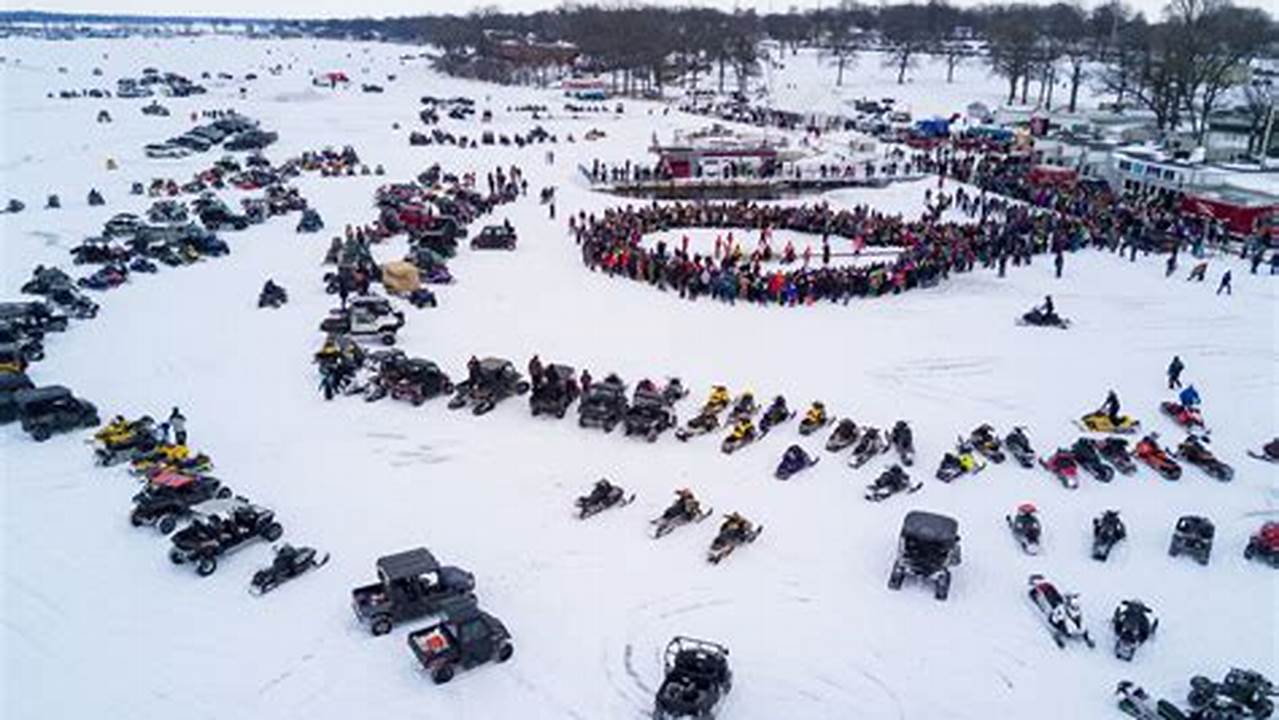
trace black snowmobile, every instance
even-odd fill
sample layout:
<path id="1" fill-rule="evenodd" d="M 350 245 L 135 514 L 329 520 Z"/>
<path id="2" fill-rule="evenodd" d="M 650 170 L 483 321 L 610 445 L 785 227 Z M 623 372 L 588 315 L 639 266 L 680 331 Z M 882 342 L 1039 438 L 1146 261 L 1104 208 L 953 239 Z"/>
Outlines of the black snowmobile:
<path id="1" fill-rule="evenodd" d="M 837 424 L 826 444 L 826 450 L 833 452 L 837 452 L 851 446 L 858 438 L 860 431 L 857 425 L 853 420 L 845 418 L 840 420 Z"/>
<path id="2" fill-rule="evenodd" d="M 1115 693 L 1118 708 L 1126 714 L 1138 720 L 1187 720 L 1186 716 L 1174 705 L 1168 701 L 1162 699 L 1157 702 L 1141 687 L 1130 681 L 1124 680 L 1119 683 Z"/>
<path id="3" fill-rule="evenodd" d="M 1122 474 L 1129 475 L 1136 472 L 1137 466 L 1129 450 L 1127 440 L 1119 437 L 1107 437 L 1091 440 L 1100 455 Z"/>
<path id="4" fill-rule="evenodd" d="M 654 527 L 654 539 L 659 538 L 685 524 L 701 522 L 711 515 L 713 508 L 708 508 L 701 510 L 700 504 L 690 493 L 679 495 L 674 503 L 666 509 L 660 517 L 649 521 Z"/>
<path id="5" fill-rule="evenodd" d="M 276 284 L 272 280 L 268 280 L 264 285 L 259 295 L 258 304 L 258 308 L 278 308 L 286 304 L 288 300 L 287 291 L 282 287 Z"/>
<path id="6" fill-rule="evenodd" d="M 633 502 L 635 498 L 634 494 L 627 495 L 624 488 L 611 484 L 607 479 L 601 479 L 594 485 L 590 494 L 578 497 L 575 502 L 578 512 L 579 519 L 585 519 L 612 507 L 623 507 Z"/>
<path id="7" fill-rule="evenodd" d="M 785 452 L 775 472 L 775 477 L 780 480 L 787 480 L 793 475 L 818 463 L 820 459 L 819 457 L 811 456 L 799 445 L 791 445 Z"/>
<path id="8" fill-rule="evenodd" d="M 1239 668 L 1232 668 L 1219 684 L 1203 676 L 1195 676 L 1190 679 L 1191 690 L 1186 698 L 1192 709 L 1189 720 L 1263 720 L 1273 714 L 1273 701 L 1269 699 L 1279 694 L 1279 688 L 1260 672 Z"/>
<path id="9" fill-rule="evenodd" d="M 1017 323 L 1017 325 L 1039 327 L 1053 327 L 1061 329 L 1067 329 L 1070 325 L 1070 320 L 1061 317 L 1053 311 L 1048 311 L 1042 306 L 1038 306 L 1023 314 Z"/>
<path id="10" fill-rule="evenodd" d="M 1092 558 L 1101 562 L 1105 562 L 1114 546 L 1126 537 L 1126 529 L 1117 510 L 1107 510 L 1093 520 L 1093 535 Z"/>
<path id="11" fill-rule="evenodd" d="M 1067 640 L 1074 639 L 1082 640 L 1089 648 L 1094 648 L 1095 644 L 1083 623 L 1082 614 L 1076 593 L 1060 593 L 1054 585 L 1039 574 L 1032 574 L 1028 580 L 1028 597 L 1047 624 L 1055 643 L 1061 648 L 1065 649 Z"/>
<path id="12" fill-rule="evenodd" d="M 775 397 L 761 417 L 759 424 L 760 436 L 766 435 L 772 428 L 788 421 L 795 416 L 795 412 L 789 410 L 785 398 L 780 395 Z"/>
<path id="13" fill-rule="evenodd" d="M 1121 601 L 1112 617 L 1112 626 L 1115 636 L 1114 654 L 1120 660 L 1131 661 L 1139 647 L 1147 641 L 1156 632 L 1159 622 L 1153 611 L 1140 600 L 1135 599 Z"/>
<path id="14" fill-rule="evenodd" d="M 894 425 L 889 434 L 889 440 L 892 446 L 897 452 L 904 466 L 912 466 L 915 452 L 913 442 L 913 433 L 907 422 L 899 419 Z"/>
<path id="15" fill-rule="evenodd" d="M 1177 449 L 1176 455 L 1192 465 L 1196 466 L 1215 479 L 1223 482 L 1227 482 L 1233 479 L 1233 468 L 1215 457 L 1206 447 L 1207 437 L 1193 434 L 1189 434 Z"/>
<path id="16" fill-rule="evenodd" d="M 732 674 L 728 665 L 728 649 L 715 643 L 686 637 L 676 637 L 667 646 L 664 655 L 664 678 L 655 698 L 654 720 L 673 720 L 677 718 L 697 718 L 708 720 L 713 717 L 716 708 L 732 686 Z"/>
<path id="17" fill-rule="evenodd" d="M 848 464 L 851 468 L 859 468 L 874 457 L 887 451 L 889 448 L 879 428 L 869 427 L 864 429 L 853 448 Z"/>
<path id="18" fill-rule="evenodd" d="M 726 516 L 717 535 L 711 543 L 706 560 L 712 564 L 718 564 L 740 546 L 754 542 L 763 530 L 763 525 L 755 526 L 748 520 L 736 513 Z"/>
<path id="19" fill-rule="evenodd" d="M 1088 438 L 1081 437 L 1071 446 L 1071 452 L 1078 466 L 1090 474 L 1100 482 L 1110 482 L 1114 476 L 1114 470 L 1105 463 L 1093 442 Z"/>
<path id="20" fill-rule="evenodd" d="M 991 461 L 997 464 L 1002 463 L 1006 457 L 1003 451 L 1000 439 L 993 427 L 988 424 L 982 424 L 970 433 L 970 442 L 976 450 Z"/>
<path id="21" fill-rule="evenodd" d="M 718 429 L 720 424 L 717 411 L 709 407 L 704 407 L 701 412 L 675 431 L 676 438 L 683 442 L 697 436 L 711 433 Z"/>
<path id="22" fill-rule="evenodd" d="M 1004 438 L 1004 446 L 1016 461 L 1024 468 L 1033 468 L 1036 461 L 1036 454 L 1023 427 L 1017 426 Z"/>
<path id="23" fill-rule="evenodd" d="M 250 593 L 259 596 L 269 592 L 285 582 L 326 564 L 329 559 L 328 553 L 320 555 L 316 549 L 309 547 L 295 547 L 286 543 L 278 548 L 271 565 L 255 572 L 251 580 Z"/>
<path id="24" fill-rule="evenodd" d="M 1185 553 L 1189 555 L 1202 565 L 1207 565 L 1210 559 L 1215 535 L 1215 525 L 1206 517 L 1190 515 L 1179 517 L 1174 529 L 1169 548 L 1169 555 L 1173 558 Z"/>
<path id="25" fill-rule="evenodd" d="M 1279 463 L 1279 437 L 1265 444 L 1260 451 L 1248 450 L 1248 455 L 1253 458 L 1273 463 Z"/>
<path id="26" fill-rule="evenodd" d="M 1042 534 L 1042 527 L 1037 514 L 1037 509 L 1031 502 L 1018 505 L 1016 516 L 1006 515 L 1005 518 L 1014 538 L 1026 554 L 1035 555 L 1039 553 Z"/>
<path id="27" fill-rule="evenodd" d="M 871 484 L 867 486 L 864 496 L 869 501 L 878 502 L 900 493 L 908 494 L 913 493 L 922 488 L 922 482 L 916 482 L 912 484 L 909 475 L 898 465 L 894 464 L 887 469 Z"/>

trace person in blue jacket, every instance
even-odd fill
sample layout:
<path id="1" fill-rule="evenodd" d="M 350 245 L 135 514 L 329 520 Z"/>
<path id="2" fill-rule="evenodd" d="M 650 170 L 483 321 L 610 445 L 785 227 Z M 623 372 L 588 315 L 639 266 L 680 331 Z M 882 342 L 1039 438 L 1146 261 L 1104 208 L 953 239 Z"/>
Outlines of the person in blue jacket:
<path id="1" fill-rule="evenodd" d="M 1179 395 L 1179 401 L 1183 407 L 1188 408 L 1194 407 L 1199 405 L 1201 401 L 1200 395 L 1192 384 L 1184 388 Z"/>

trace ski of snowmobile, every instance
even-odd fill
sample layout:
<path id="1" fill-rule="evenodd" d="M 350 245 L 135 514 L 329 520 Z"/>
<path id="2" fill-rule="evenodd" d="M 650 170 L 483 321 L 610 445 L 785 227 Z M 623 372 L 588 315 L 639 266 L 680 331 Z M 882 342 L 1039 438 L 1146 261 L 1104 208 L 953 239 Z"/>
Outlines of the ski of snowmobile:
<path id="1" fill-rule="evenodd" d="M 1253 458 L 1272 463 L 1279 464 L 1279 457 L 1268 456 L 1262 452 L 1260 453 L 1250 449 L 1246 452 L 1248 456 Z"/>

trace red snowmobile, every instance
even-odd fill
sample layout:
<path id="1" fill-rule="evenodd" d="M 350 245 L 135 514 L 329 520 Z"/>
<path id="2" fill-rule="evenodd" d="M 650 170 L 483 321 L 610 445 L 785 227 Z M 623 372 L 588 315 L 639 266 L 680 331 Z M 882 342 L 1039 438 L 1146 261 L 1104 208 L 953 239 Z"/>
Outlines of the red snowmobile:
<path id="1" fill-rule="evenodd" d="M 1244 551 L 1245 558 L 1251 560 L 1256 559 L 1267 563 L 1272 567 L 1279 567 L 1279 522 L 1270 521 L 1265 523 L 1257 533 L 1251 537 Z"/>
<path id="2" fill-rule="evenodd" d="M 1194 406 L 1184 406 L 1178 402 L 1166 401 L 1160 405 L 1162 411 L 1179 425 L 1188 429 L 1203 429 L 1205 425 L 1200 410 Z"/>
<path id="3" fill-rule="evenodd" d="M 1134 455 L 1153 469 L 1166 479 L 1171 480 L 1178 480 L 1181 475 L 1181 467 L 1167 450 L 1158 444 L 1158 437 L 1157 433 L 1151 433 L 1138 442 L 1134 450 Z"/>
<path id="4" fill-rule="evenodd" d="M 1070 451 L 1064 448 L 1059 448 L 1054 454 L 1047 458 L 1040 458 L 1040 464 L 1055 476 L 1067 489 L 1077 489 L 1079 485 L 1078 478 L 1078 465 L 1076 459 Z"/>

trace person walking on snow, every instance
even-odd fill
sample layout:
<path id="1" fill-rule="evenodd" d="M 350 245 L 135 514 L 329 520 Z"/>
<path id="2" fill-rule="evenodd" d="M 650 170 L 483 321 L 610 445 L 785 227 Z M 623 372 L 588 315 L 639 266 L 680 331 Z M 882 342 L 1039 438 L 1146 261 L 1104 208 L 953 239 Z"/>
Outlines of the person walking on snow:
<path id="1" fill-rule="evenodd" d="M 1182 386 L 1180 376 L 1185 366 L 1178 356 L 1175 355 L 1167 369 L 1168 383 L 1168 389 L 1171 390 Z"/>
<path id="2" fill-rule="evenodd" d="M 1231 270 L 1227 269 L 1223 276 L 1215 294 L 1220 295 L 1223 290 L 1230 296 L 1232 293 L 1232 275 Z"/>
<path id="3" fill-rule="evenodd" d="M 1206 262 L 1202 262 L 1195 265 L 1192 270 L 1187 279 L 1187 281 L 1196 281 L 1201 282 L 1205 280 L 1208 263 Z"/>
<path id="4" fill-rule="evenodd" d="M 1055 274 L 1057 278 L 1061 279 L 1064 265 L 1064 255 L 1062 251 L 1058 250 L 1055 256 L 1054 260 Z"/>

